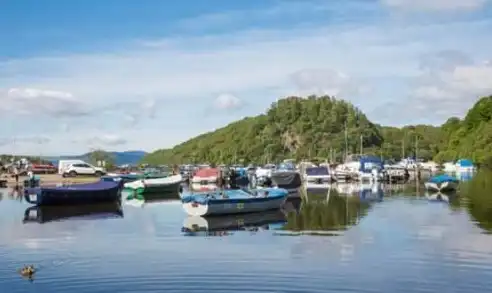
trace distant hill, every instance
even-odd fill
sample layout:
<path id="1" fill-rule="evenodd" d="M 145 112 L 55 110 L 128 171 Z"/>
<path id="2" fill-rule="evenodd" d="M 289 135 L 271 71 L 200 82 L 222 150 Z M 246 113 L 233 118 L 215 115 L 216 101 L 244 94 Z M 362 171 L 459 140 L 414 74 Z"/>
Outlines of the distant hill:
<path id="1" fill-rule="evenodd" d="M 133 165 L 138 163 L 148 154 L 144 151 L 126 151 L 122 152 L 108 152 L 114 159 L 114 163 L 117 165 L 131 164 Z M 68 156 L 59 156 L 41 157 L 44 159 L 51 161 L 56 162 L 62 159 L 78 159 L 86 161 L 89 161 L 90 152 L 82 155 Z"/>
<path id="2" fill-rule="evenodd" d="M 411 125 L 400 128 L 374 124 L 356 107 L 350 103 L 327 96 L 310 96 L 306 98 L 298 97 L 289 97 L 278 101 L 262 114 L 237 121 L 211 132 L 201 134 L 169 149 L 160 149 L 143 157 L 142 162 L 153 164 L 188 163 L 197 162 L 219 163 L 250 162 L 258 163 L 277 162 L 285 158 L 302 159 L 333 159 L 339 162 L 343 160 L 345 150 L 349 153 L 360 153 L 362 139 L 363 153 L 379 156 L 389 159 L 399 159 L 417 154 L 420 159 L 434 159 L 440 162 L 462 158 L 469 158 L 480 164 L 488 160 L 492 166 L 492 97 L 484 97 L 472 108 L 464 119 L 452 118 L 442 126 L 420 125 Z"/>

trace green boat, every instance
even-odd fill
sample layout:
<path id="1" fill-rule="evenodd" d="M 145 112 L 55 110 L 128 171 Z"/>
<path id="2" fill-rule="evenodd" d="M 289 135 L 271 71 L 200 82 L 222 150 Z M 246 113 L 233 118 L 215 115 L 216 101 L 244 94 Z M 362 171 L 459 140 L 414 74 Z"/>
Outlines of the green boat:
<path id="1" fill-rule="evenodd" d="M 158 193 L 163 193 L 178 192 L 181 184 L 183 180 L 181 175 L 174 175 L 172 176 L 153 178 L 148 177 L 125 183 L 124 185 L 124 189 L 130 191 L 137 194 Z"/>

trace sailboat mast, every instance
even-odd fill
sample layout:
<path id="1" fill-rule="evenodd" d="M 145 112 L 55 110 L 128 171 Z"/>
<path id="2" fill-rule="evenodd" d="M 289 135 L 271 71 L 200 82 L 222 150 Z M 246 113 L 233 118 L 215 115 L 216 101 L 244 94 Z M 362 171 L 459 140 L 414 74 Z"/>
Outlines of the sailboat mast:
<path id="1" fill-rule="evenodd" d="M 347 127 L 347 123 L 346 120 L 344 124 L 345 128 L 345 160 L 347 159 L 348 155 L 348 136 Z"/>
<path id="2" fill-rule="evenodd" d="M 363 135 L 361 135 L 360 138 L 360 154 L 362 157 L 363 153 Z"/>
<path id="3" fill-rule="evenodd" d="M 405 157 L 405 142 L 403 138 L 402 143 L 402 161 Z"/>

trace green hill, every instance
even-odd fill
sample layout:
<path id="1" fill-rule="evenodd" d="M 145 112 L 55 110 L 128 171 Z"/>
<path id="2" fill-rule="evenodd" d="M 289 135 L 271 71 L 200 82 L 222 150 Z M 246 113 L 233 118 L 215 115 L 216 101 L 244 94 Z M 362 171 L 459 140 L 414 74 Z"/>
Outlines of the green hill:
<path id="1" fill-rule="evenodd" d="M 485 130 L 475 118 L 462 121 L 448 122 L 442 127 L 424 125 L 408 126 L 401 128 L 381 126 L 373 123 L 356 107 L 345 101 L 326 96 L 311 96 L 306 98 L 292 97 L 280 100 L 272 105 L 264 114 L 239 120 L 215 131 L 202 134 L 170 149 L 158 150 L 144 157 L 143 162 L 157 164 L 206 162 L 223 163 L 239 162 L 240 158 L 245 163 L 251 162 L 262 163 L 269 161 L 278 161 L 286 158 L 303 159 L 333 159 L 339 161 L 343 158 L 345 149 L 345 136 L 347 136 L 348 153 L 359 153 L 362 139 L 364 153 L 397 159 L 403 156 L 413 156 L 417 148 L 419 157 L 427 159 L 448 157 L 442 154 L 450 151 L 448 142 L 456 130 L 469 120 L 475 132 L 481 132 Z M 465 152 L 454 152 L 455 155 L 468 154 Z"/>

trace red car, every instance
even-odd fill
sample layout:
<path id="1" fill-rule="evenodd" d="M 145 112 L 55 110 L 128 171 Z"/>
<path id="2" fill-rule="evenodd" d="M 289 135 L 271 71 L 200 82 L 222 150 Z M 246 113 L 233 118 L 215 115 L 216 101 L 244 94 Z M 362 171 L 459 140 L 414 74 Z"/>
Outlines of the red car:
<path id="1" fill-rule="evenodd" d="M 57 168 L 54 166 L 50 164 L 32 164 L 32 167 L 31 167 L 34 174 L 53 174 L 57 173 Z"/>

